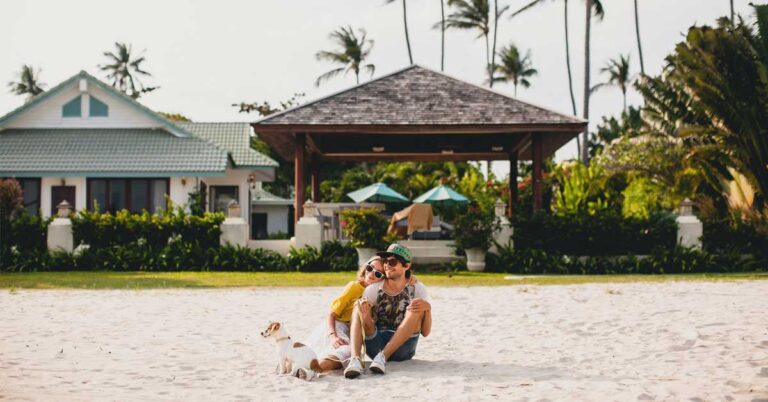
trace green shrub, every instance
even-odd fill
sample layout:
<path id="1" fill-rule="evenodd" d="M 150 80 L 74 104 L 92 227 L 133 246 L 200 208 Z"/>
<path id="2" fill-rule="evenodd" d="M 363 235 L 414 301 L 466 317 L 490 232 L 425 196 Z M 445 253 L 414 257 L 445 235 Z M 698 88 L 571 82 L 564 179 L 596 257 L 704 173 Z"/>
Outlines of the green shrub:
<path id="1" fill-rule="evenodd" d="M 720 219 L 711 219 L 703 221 L 703 233 L 702 240 L 704 248 L 711 253 L 724 254 L 751 254 L 756 259 L 764 262 L 768 262 L 768 222 L 727 218 Z"/>
<path id="2" fill-rule="evenodd" d="M 342 221 L 344 233 L 350 240 L 350 244 L 355 248 L 370 248 L 383 249 L 385 245 L 384 237 L 387 235 L 388 222 L 380 212 L 373 208 L 362 208 L 341 211 L 340 214 Z"/>
<path id="3" fill-rule="evenodd" d="M 676 241 L 677 226 L 674 215 L 666 213 L 653 213 L 648 219 L 632 218 L 624 218 L 619 211 L 604 211 L 596 215 L 580 214 L 576 215 L 556 216 L 541 212 L 531 215 L 518 215 L 513 218 L 514 232 L 514 244 L 517 249 L 539 249 L 547 252 L 572 255 L 593 256 L 636 254 L 648 254 L 656 247 L 674 248 Z"/>
<path id="4" fill-rule="evenodd" d="M 302 272 L 320 272 L 329 271 L 330 269 L 319 250 L 317 248 L 310 246 L 306 246 L 302 248 L 291 247 L 287 259 L 287 263 L 290 268 Z"/>
<path id="5" fill-rule="evenodd" d="M 456 216 L 453 234 L 456 246 L 458 250 L 464 250 L 474 248 L 478 248 L 486 250 L 491 246 L 493 233 L 500 227 L 498 221 L 494 215 L 490 213 L 481 211 L 478 207 L 472 206 L 467 209 L 467 211 Z"/>
<path id="6" fill-rule="evenodd" d="M 357 268 L 358 258 L 356 250 L 349 243 L 345 244 L 337 240 L 322 243 L 321 254 L 330 271 L 343 271 L 356 270 Z"/>
<path id="7" fill-rule="evenodd" d="M 52 220 L 51 218 L 46 219 L 28 213 L 25 209 L 21 211 L 11 219 L 0 219 L 0 271 L 13 271 L 17 272 L 38 270 L 46 264 L 47 254 L 47 228 Z"/>
<path id="8" fill-rule="evenodd" d="M 288 269 L 285 258 L 276 252 L 270 250 L 260 249 L 252 249 L 245 247 L 226 245 L 216 250 L 212 259 L 210 269 L 213 271 L 241 271 L 256 272 L 279 271 L 287 271 Z"/>

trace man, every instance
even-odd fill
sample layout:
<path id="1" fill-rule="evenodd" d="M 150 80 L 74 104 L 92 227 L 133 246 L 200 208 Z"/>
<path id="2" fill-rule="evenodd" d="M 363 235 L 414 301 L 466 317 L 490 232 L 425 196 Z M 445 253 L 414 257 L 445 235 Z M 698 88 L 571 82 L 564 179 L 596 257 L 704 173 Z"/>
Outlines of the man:
<path id="1" fill-rule="evenodd" d="M 432 326 L 431 306 L 427 299 L 427 291 L 423 284 L 408 285 L 409 281 L 412 256 L 410 249 L 398 244 L 391 244 L 386 251 L 377 253 L 384 261 L 386 280 L 367 286 L 353 313 L 351 324 L 351 358 L 344 374 L 346 378 L 357 378 L 363 371 L 360 356 L 364 329 L 366 354 L 373 359 L 369 369 L 375 374 L 385 374 L 385 362 L 409 360 L 415 355 L 419 335 L 428 336 Z"/>

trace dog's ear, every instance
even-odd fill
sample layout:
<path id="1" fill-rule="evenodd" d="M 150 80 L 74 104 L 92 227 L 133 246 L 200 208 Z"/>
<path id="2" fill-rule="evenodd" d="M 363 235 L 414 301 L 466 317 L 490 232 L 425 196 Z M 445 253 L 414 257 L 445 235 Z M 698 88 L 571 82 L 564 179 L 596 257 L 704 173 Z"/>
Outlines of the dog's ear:
<path id="1" fill-rule="evenodd" d="M 280 323 L 278 322 L 271 322 L 268 328 L 268 332 L 270 332 L 270 333 L 278 331 L 280 328 Z"/>

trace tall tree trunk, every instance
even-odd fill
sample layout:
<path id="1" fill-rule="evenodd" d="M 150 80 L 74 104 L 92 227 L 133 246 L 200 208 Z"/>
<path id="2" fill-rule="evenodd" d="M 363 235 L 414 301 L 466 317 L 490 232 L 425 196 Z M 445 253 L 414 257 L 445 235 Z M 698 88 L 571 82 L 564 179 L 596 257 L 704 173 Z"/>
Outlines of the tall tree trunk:
<path id="1" fill-rule="evenodd" d="M 490 86 L 492 89 L 493 85 L 493 74 L 495 70 L 496 44 L 497 46 L 498 21 L 498 0 L 494 0 L 494 26 L 493 43 L 491 57 L 491 63 L 489 68 L 489 72 Z"/>
<path id="2" fill-rule="evenodd" d="M 576 116 L 577 114 L 577 108 L 574 93 L 573 87 L 573 83 L 570 60 L 569 50 L 568 9 L 568 0 L 564 0 L 564 16 L 565 38 L 566 64 L 567 68 L 568 80 L 569 89 L 572 106 L 573 115 Z"/>
<path id="3" fill-rule="evenodd" d="M 489 42 L 489 37 L 488 33 L 485 33 L 486 51 L 486 70 L 489 75 L 489 83 L 492 87 L 493 79 L 492 72 L 490 69 L 490 56 L 489 51 L 490 53 Z"/>
<path id="4" fill-rule="evenodd" d="M 360 81 L 359 83 L 359 72 L 357 71 L 355 71 L 356 82 L 359 86 Z"/>
<path id="5" fill-rule="evenodd" d="M 406 0 L 402 0 L 403 9 L 404 27 L 407 47 L 409 59 L 409 63 L 413 65 L 413 61 L 409 36 L 407 24 Z"/>
<path id="6" fill-rule="evenodd" d="M 626 89 L 624 88 L 622 88 L 623 100 L 623 110 L 626 115 L 627 109 L 627 104 L 626 93 Z"/>
<path id="7" fill-rule="evenodd" d="M 441 71 L 444 71 L 445 51 L 445 21 L 444 4 L 444 0 L 440 0 L 441 12 Z"/>
<path id="8" fill-rule="evenodd" d="M 583 116 L 585 120 L 589 120 L 590 77 L 590 35 L 592 14 L 592 0 L 586 0 L 585 42 L 585 47 L 584 51 L 585 55 L 584 82 L 584 95 Z M 589 137 L 589 125 L 586 126 L 583 138 L 584 138 L 581 151 L 581 161 L 587 165 L 589 157 L 588 151 Z"/>
<path id="9" fill-rule="evenodd" d="M 734 7 L 734 1 L 732 0 L 730 0 L 730 8 L 731 22 L 734 23 L 735 23 L 734 18 L 735 18 Z"/>
<path id="10" fill-rule="evenodd" d="M 644 63 L 642 50 L 639 24 L 638 5 L 638 0 L 634 0 L 635 21 L 636 29 L 636 33 L 638 49 L 640 64 L 641 70 L 641 74 L 645 76 L 644 67 Z"/>

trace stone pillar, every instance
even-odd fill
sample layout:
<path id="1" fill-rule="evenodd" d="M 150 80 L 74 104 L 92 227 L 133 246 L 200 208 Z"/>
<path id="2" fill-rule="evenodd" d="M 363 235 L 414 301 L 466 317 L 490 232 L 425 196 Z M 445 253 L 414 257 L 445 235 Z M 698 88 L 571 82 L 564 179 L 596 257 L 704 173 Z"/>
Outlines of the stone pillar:
<path id="1" fill-rule="evenodd" d="M 72 225 L 69 215 L 73 212 L 71 204 L 64 200 L 57 207 L 58 211 L 56 217 L 47 228 L 47 247 L 49 251 L 62 251 L 70 253 L 74 250 L 74 243 Z"/>
<path id="2" fill-rule="evenodd" d="M 681 204 L 680 213 L 676 220 L 678 226 L 677 239 L 677 243 L 684 247 L 702 248 L 702 243 L 701 238 L 703 234 L 703 224 L 693 213 L 693 202 L 689 199 L 686 198 Z"/>
<path id="3" fill-rule="evenodd" d="M 220 244 L 223 245 L 229 244 L 233 246 L 237 246 L 246 247 L 249 236 L 248 231 L 248 225 L 242 217 L 240 207 L 236 200 L 232 200 L 228 206 L 228 216 L 221 225 L 221 229 Z"/>
<path id="4" fill-rule="evenodd" d="M 323 230 L 322 223 L 316 218 L 316 208 L 311 200 L 304 203 L 304 214 L 295 225 L 295 233 L 296 247 L 301 248 L 305 246 L 311 246 L 320 249 L 322 245 L 323 235 Z"/>
<path id="5" fill-rule="evenodd" d="M 513 247 L 513 227 L 506 215 L 506 205 L 498 198 L 495 204 L 495 216 L 500 222 L 500 229 L 496 232 L 495 232 L 493 237 L 495 242 L 503 246 Z M 492 244 L 488 252 L 499 255 L 499 251 L 496 244 Z"/>

